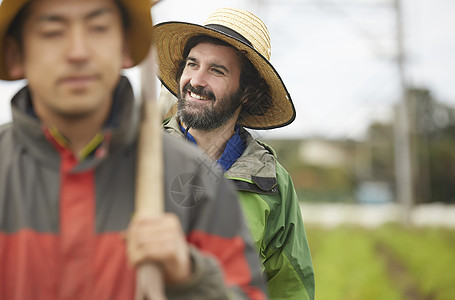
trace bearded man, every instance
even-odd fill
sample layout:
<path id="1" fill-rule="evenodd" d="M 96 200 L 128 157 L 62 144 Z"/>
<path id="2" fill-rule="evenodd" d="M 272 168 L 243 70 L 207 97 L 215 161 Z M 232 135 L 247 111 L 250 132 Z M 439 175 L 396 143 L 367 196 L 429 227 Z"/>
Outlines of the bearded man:
<path id="1" fill-rule="evenodd" d="M 175 22 L 162 23 L 155 26 L 156 40 L 161 83 L 178 98 L 178 112 L 164 122 L 164 128 L 173 135 L 193 142 L 224 169 L 224 175 L 235 185 L 266 276 L 269 293 L 272 299 L 314 299 L 314 273 L 308 244 L 297 197 L 291 178 L 286 170 L 280 165 L 272 148 L 252 137 L 245 127 L 255 129 L 270 129 L 289 125 L 295 118 L 295 110 L 290 96 L 279 75 L 270 63 L 270 38 L 265 24 L 253 14 L 243 10 L 224 8 L 214 12 L 203 25 Z"/>

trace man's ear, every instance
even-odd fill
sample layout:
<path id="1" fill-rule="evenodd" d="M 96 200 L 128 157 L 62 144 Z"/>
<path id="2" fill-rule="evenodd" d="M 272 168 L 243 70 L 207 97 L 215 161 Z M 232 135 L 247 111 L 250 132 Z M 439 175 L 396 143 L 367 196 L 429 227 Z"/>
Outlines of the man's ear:
<path id="1" fill-rule="evenodd" d="M 5 40 L 5 53 L 6 65 L 8 72 L 9 76 L 13 79 L 21 79 L 25 76 L 23 60 L 23 54 L 16 40 L 10 36 L 7 36 Z"/>

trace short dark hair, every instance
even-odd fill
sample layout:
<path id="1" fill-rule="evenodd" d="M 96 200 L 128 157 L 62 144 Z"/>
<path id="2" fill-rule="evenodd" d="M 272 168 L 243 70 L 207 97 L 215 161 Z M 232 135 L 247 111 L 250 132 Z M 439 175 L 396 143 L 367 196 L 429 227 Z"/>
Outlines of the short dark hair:
<path id="1" fill-rule="evenodd" d="M 11 23 L 7 31 L 7 36 L 11 36 L 18 44 L 20 50 L 22 50 L 23 43 L 22 39 L 23 29 L 25 21 L 29 15 L 30 11 L 29 7 L 30 7 L 32 1 L 30 1 L 24 5 L 15 17 Z M 125 30 L 129 27 L 129 19 L 126 10 L 120 0 L 113 0 L 118 7 L 121 14 L 122 24 Z"/>
<path id="2" fill-rule="evenodd" d="M 10 36 L 18 43 L 19 49 L 22 49 L 22 37 L 23 29 L 25 21 L 28 16 L 30 12 L 30 9 L 29 9 L 31 2 L 27 2 L 21 9 L 15 17 L 8 28 L 6 36 Z"/>
<path id="3" fill-rule="evenodd" d="M 240 60 L 241 64 L 240 86 L 239 89 L 243 91 L 241 100 L 243 104 L 239 117 L 239 121 L 246 119 L 248 115 L 252 116 L 256 115 L 260 116 L 265 114 L 272 104 L 272 98 L 270 92 L 270 88 L 266 81 L 262 77 L 254 66 L 244 53 L 226 42 L 216 38 L 206 35 L 196 35 L 198 36 L 191 37 L 186 44 L 176 74 L 177 87 L 184 69 L 185 68 L 186 60 L 192 48 L 201 43 L 208 43 L 230 47 L 235 50 Z"/>

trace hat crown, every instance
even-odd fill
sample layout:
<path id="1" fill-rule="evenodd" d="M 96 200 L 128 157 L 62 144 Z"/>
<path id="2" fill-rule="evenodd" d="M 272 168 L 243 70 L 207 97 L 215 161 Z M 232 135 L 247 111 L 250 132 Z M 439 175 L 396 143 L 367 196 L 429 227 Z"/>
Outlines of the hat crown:
<path id="1" fill-rule="evenodd" d="M 212 13 L 205 21 L 204 25 L 220 25 L 235 31 L 249 41 L 255 50 L 259 52 L 263 56 L 270 61 L 271 53 L 271 45 L 269 32 L 263 21 L 253 14 L 245 10 L 230 8 L 221 8 Z"/>

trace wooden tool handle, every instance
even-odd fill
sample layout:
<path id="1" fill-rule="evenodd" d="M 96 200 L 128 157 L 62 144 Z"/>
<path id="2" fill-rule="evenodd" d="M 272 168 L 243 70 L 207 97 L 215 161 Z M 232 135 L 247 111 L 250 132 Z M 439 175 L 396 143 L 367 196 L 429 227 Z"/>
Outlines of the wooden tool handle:
<path id="1" fill-rule="evenodd" d="M 141 69 L 142 87 L 142 112 L 136 166 L 136 216 L 150 216 L 159 215 L 164 212 L 164 193 L 162 139 L 161 130 L 161 114 L 156 99 L 154 63 L 155 55 L 153 47 L 148 57 L 144 62 Z M 162 276 L 161 271 L 157 265 L 149 263 L 139 266 L 137 272 L 137 280 L 135 300 L 165 300 L 164 283 Z"/>

